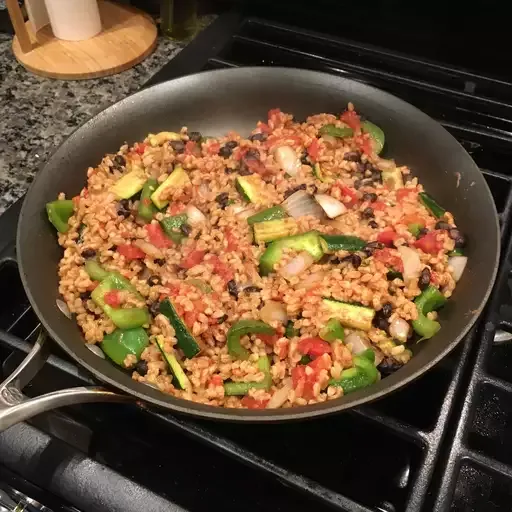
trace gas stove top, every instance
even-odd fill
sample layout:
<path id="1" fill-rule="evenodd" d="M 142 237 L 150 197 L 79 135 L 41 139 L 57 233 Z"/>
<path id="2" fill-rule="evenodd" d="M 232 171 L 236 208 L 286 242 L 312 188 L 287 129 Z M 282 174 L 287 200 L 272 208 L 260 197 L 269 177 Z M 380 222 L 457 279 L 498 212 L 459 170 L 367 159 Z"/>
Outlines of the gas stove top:
<path id="1" fill-rule="evenodd" d="M 126 405 L 88 405 L 71 407 L 35 418 L 30 424 L 17 425 L 0 435 L 0 485 L 9 485 L 54 510 L 78 510 L 89 512 L 184 510 L 197 511 L 224 510 L 271 511 L 332 510 L 365 512 L 468 511 L 509 511 L 512 494 L 512 437 L 506 434 L 512 422 L 512 329 L 510 214 L 512 199 L 512 83 L 374 46 L 309 30 L 254 16 L 229 13 L 221 16 L 151 80 L 151 84 L 206 69 L 252 65 L 277 65 L 310 68 L 362 81 L 401 97 L 437 119 L 462 143 L 478 164 L 491 189 L 500 215 L 503 252 L 500 272 L 491 300 L 479 323 L 453 353 L 417 381 L 381 401 L 342 414 L 309 422 L 277 425 L 236 425 L 206 422 Z M 14 244 L 15 227 L 20 206 L 19 202 L 0 218 L 0 288 L 9 292 L 0 294 L 0 360 L 5 377 L 31 348 L 39 324 L 23 291 L 17 271 Z M 91 384 L 92 378 L 55 347 L 49 362 L 25 391 L 33 396 L 67 386 Z"/>

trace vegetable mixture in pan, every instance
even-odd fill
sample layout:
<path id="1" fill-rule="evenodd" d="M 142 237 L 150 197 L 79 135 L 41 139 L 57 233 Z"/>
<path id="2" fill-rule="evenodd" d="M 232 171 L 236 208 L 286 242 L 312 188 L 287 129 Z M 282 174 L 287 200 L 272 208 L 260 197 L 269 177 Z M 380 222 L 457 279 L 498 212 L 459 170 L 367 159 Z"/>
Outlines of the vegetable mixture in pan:
<path id="1" fill-rule="evenodd" d="M 183 128 L 180 133 L 160 132 L 104 158 L 98 166 L 87 170 L 87 185 L 77 196 L 67 200 L 63 194 L 46 206 L 49 219 L 58 231 L 64 254 L 59 266 L 61 309 L 77 321 L 91 350 L 131 373 L 133 379 L 178 397 L 215 406 L 259 409 L 298 406 L 336 399 L 371 385 L 408 362 L 411 344 L 431 338 L 442 328 L 436 313 L 451 295 L 466 266 L 464 235 L 457 229 L 453 216 L 426 193 L 407 168 L 380 156 L 386 137 L 378 126 L 360 118 L 351 103 L 342 115 L 317 114 L 301 122 L 275 108 L 269 112 L 267 122 L 259 122 L 248 139 L 233 131 L 222 137 L 212 137 Z"/>

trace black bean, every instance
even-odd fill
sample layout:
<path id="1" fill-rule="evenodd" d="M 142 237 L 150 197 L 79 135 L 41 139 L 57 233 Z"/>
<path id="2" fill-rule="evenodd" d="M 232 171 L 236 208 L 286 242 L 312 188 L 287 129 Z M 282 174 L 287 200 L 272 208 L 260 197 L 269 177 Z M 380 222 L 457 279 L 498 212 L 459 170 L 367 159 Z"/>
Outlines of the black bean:
<path id="1" fill-rule="evenodd" d="M 340 264 L 342 260 L 338 257 L 334 257 L 329 260 L 330 265 L 331 264 L 336 265 Z"/>
<path id="2" fill-rule="evenodd" d="M 369 219 L 374 217 L 374 212 L 372 208 L 368 207 L 363 210 L 362 214 L 361 214 L 363 218 Z"/>
<path id="3" fill-rule="evenodd" d="M 144 376 L 147 374 L 148 370 L 148 365 L 146 361 L 144 360 L 139 360 L 135 365 L 133 369 L 139 374 L 139 375 Z"/>
<path id="4" fill-rule="evenodd" d="M 200 142 L 202 138 L 202 134 L 199 132 L 195 131 L 188 133 L 189 139 L 190 140 L 196 142 Z"/>
<path id="5" fill-rule="evenodd" d="M 355 269 L 359 268 L 362 262 L 362 258 L 359 255 L 355 254 L 350 254 L 342 259 L 342 261 L 346 261 L 352 264 Z"/>
<path id="6" fill-rule="evenodd" d="M 356 162 L 360 162 L 362 154 L 358 151 L 351 151 L 344 154 L 343 159 L 346 161 Z"/>
<path id="7" fill-rule="evenodd" d="M 229 315 L 225 314 L 219 318 L 218 319 L 217 323 L 220 324 L 224 323 L 227 320 L 228 316 Z"/>
<path id="8" fill-rule="evenodd" d="M 113 252 L 117 250 L 117 245 L 113 245 L 108 249 Z"/>
<path id="9" fill-rule="evenodd" d="M 431 278 L 431 273 L 430 268 L 426 267 L 421 271 L 420 276 L 418 281 L 418 285 L 421 290 L 424 290 L 429 286 Z"/>
<path id="10" fill-rule="evenodd" d="M 96 251 L 93 249 L 86 249 L 81 252 L 82 257 L 87 258 L 87 259 L 94 258 L 96 255 Z"/>
<path id="11" fill-rule="evenodd" d="M 364 175 L 365 168 L 365 164 L 361 163 L 363 162 L 358 162 L 356 165 L 356 173 L 358 173 L 359 177 L 362 177 L 363 173 Z"/>
<path id="12" fill-rule="evenodd" d="M 311 165 L 311 164 L 308 157 L 308 153 L 306 152 L 304 152 L 301 156 L 301 163 L 304 165 Z"/>
<path id="13" fill-rule="evenodd" d="M 242 163 L 239 168 L 238 173 L 241 176 L 246 176 L 254 174 L 244 163 Z"/>
<path id="14" fill-rule="evenodd" d="M 453 227 L 450 224 L 444 221 L 438 221 L 435 226 L 435 229 L 440 230 L 449 230 Z"/>
<path id="15" fill-rule="evenodd" d="M 225 167 L 224 172 L 226 174 L 231 174 L 236 172 L 236 170 L 228 167 Z"/>
<path id="16" fill-rule="evenodd" d="M 382 311 L 378 311 L 375 316 L 373 320 L 373 323 L 375 327 L 382 330 L 387 332 L 389 328 L 389 322 L 387 318 L 380 312 Z"/>
<path id="17" fill-rule="evenodd" d="M 361 179 L 358 179 L 354 181 L 354 188 L 357 189 L 361 188 L 363 185 L 363 183 Z"/>
<path id="18" fill-rule="evenodd" d="M 179 140 L 177 141 L 170 141 L 170 145 L 174 151 L 175 152 L 179 154 L 184 152 L 185 150 L 185 144 L 183 141 Z"/>
<path id="19" fill-rule="evenodd" d="M 429 230 L 426 228 L 420 228 L 418 232 L 417 238 L 420 238 L 428 234 Z"/>
<path id="20" fill-rule="evenodd" d="M 165 259 L 158 258 L 154 260 L 154 263 L 160 266 L 163 266 L 165 263 Z"/>
<path id="21" fill-rule="evenodd" d="M 250 149 L 245 153 L 244 158 L 246 160 L 260 160 L 260 155 L 259 151 L 254 149 Z"/>
<path id="22" fill-rule="evenodd" d="M 372 220 L 368 223 L 369 224 L 367 225 L 373 229 L 378 229 L 379 226 L 377 222 L 373 220 Z"/>
<path id="23" fill-rule="evenodd" d="M 215 199 L 221 208 L 221 209 L 225 209 L 228 205 L 229 201 L 229 195 L 227 192 L 223 192 L 219 194 L 218 194 Z"/>
<path id="24" fill-rule="evenodd" d="M 161 280 L 159 276 L 157 275 L 152 275 L 147 279 L 147 283 L 151 286 L 161 285 Z"/>
<path id="25" fill-rule="evenodd" d="M 400 369 L 403 365 L 397 361 L 390 357 L 385 357 L 377 367 L 379 371 L 383 376 L 387 376 L 391 374 Z"/>
<path id="26" fill-rule="evenodd" d="M 180 226 L 180 230 L 183 235 L 188 236 L 189 236 L 192 231 L 192 227 L 188 224 L 185 223 Z"/>
<path id="27" fill-rule="evenodd" d="M 124 199 L 118 203 L 117 208 L 117 214 L 124 217 L 124 218 L 128 218 L 131 214 L 131 212 L 129 208 L 129 204 L 128 200 Z"/>
<path id="28" fill-rule="evenodd" d="M 375 250 L 379 249 L 383 249 L 385 246 L 383 243 L 379 242 L 371 242 L 366 245 L 366 246 L 363 250 L 363 251 L 367 256 L 371 256 Z"/>
<path id="29" fill-rule="evenodd" d="M 389 303 L 385 303 L 380 311 L 381 311 L 382 315 L 387 318 L 391 316 L 392 310 L 393 308 L 392 304 L 388 302 Z"/>
<path id="30" fill-rule="evenodd" d="M 455 228 L 451 228 L 448 232 L 449 237 L 454 240 L 456 249 L 457 248 L 462 248 L 466 245 L 466 241 L 465 237 L 461 232 L 461 231 Z"/>
<path id="31" fill-rule="evenodd" d="M 229 141 L 225 143 L 224 147 L 227 147 L 231 149 L 232 150 L 238 146 L 238 142 L 234 141 Z"/>
<path id="32" fill-rule="evenodd" d="M 306 184 L 302 184 L 300 185 L 287 190 L 284 194 L 284 198 L 286 199 L 296 192 L 300 190 L 306 190 L 307 188 Z"/>
<path id="33" fill-rule="evenodd" d="M 265 133 L 261 132 L 262 133 L 257 133 L 250 135 L 248 139 L 251 141 L 265 141 L 268 137 L 269 136 Z"/>
<path id="34" fill-rule="evenodd" d="M 149 307 L 149 312 L 154 316 L 158 316 L 156 315 L 160 314 L 160 304 L 158 301 L 154 301 L 156 302 L 151 303 Z"/>
<path id="35" fill-rule="evenodd" d="M 220 148 L 218 153 L 220 157 L 227 158 L 231 156 L 233 149 L 225 145 Z"/>
<path id="36" fill-rule="evenodd" d="M 244 289 L 243 291 L 247 293 L 256 293 L 261 291 L 261 288 L 260 288 L 256 286 L 249 286 L 245 288 Z"/>
<path id="37" fill-rule="evenodd" d="M 373 193 L 364 193 L 362 197 L 363 201 L 375 202 L 376 201 L 378 197 L 377 194 Z"/>
<path id="38" fill-rule="evenodd" d="M 236 299 L 238 299 L 238 287 L 235 281 L 234 280 L 230 280 L 227 284 L 228 291 L 230 295 L 234 297 Z"/>
<path id="39" fill-rule="evenodd" d="M 117 155 L 114 157 L 113 164 L 114 162 L 114 167 L 119 168 L 126 166 L 126 162 L 125 158 L 121 155 Z"/>
<path id="40" fill-rule="evenodd" d="M 371 178 L 374 183 L 378 183 L 382 182 L 382 175 L 380 171 L 378 170 L 376 170 L 372 172 L 372 174 Z"/>
<path id="41" fill-rule="evenodd" d="M 86 301 L 84 300 L 88 300 L 91 296 L 91 292 L 89 291 L 85 291 L 87 292 L 81 292 L 80 295 L 80 299 Z"/>

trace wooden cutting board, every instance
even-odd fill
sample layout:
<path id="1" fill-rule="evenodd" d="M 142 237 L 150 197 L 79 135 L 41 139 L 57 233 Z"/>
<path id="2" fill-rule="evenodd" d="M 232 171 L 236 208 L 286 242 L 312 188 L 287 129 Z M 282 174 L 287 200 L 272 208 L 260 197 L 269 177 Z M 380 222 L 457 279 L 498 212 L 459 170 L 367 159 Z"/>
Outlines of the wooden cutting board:
<path id="1" fill-rule="evenodd" d="M 30 22 L 16 23 L 9 8 L 16 34 L 13 40 L 13 51 L 16 58 L 26 69 L 42 76 L 61 79 L 90 79 L 115 74 L 130 68 L 139 63 L 154 50 L 157 40 L 157 28 L 151 17 L 132 7 L 113 3 L 105 0 L 99 0 L 99 6 L 103 29 L 101 33 L 90 39 L 82 41 L 66 41 L 55 38 L 49 25 L 34 34 Z M 22 46 L 30 51 L 24 52 Z"/>

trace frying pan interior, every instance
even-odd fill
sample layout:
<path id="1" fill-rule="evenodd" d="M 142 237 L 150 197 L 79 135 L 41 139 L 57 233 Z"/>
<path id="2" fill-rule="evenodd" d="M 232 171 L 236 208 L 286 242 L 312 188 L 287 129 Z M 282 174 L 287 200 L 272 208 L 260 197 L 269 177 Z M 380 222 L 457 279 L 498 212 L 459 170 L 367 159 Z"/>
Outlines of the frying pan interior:
<path id="1" fill-rule="evenodd" d="M 415 108 L 388 94 L 360 83 L 310 71 L 278 68 L 240 68 L 192 75 L 152 87 L 127 98 L 104 111 L 83 126 L 64 142 L 41 171 L 27 194 L 18 226 L 18 255 L 22 279 L 32 305 L 52 337 L 73 357 L 102 381 L 155 404 L 181 412 L 217 419 L 260 421 L 299 419 L 338 411 L 382 396 L 414 379 L 448 353 L 474 323 L 490 292 L 496 272 L 499 253 L 499 232 L 496 210 L 489 190 L 479 170 L 466 152 L 441 126 Z M 310 114 L 324 112 L 341 113 L 350 100 L 360 113 L 383 128 L 386 136 L 385 156 L 395 159 L 398 164 L 407 164 L 423 183 L 427 191 L 454 214 L 460 229 L 467 234 L 469 263 L 452 299 L 441 315 L 442 329 L 434 339 L 413 346 L 414 358 L 396 373 L 373 386 L 338 400 L 307 407 L 269 411 L 230 410 L 210 407 L 176 399 L 133 381 L 126 373 L 94 355 L 85 346 L 78 327 L 62 315 L 55 305 L 58 294 L 57 266 L 63 250 L 57 245 L 55 232 L 45 216 L 45 203 L 56 198 L 60 191 L 70 197 L 76 195 L 85 184 L 87 167 L 97 165 L 105 153 L 115 152 L 122 143 L 141 140 L 150 132 L 179 129 L 184 125 L 208 135 L 220 135 L 232 129 L 247 135 L 259 120 L 265 120 L 268 109 L 278 107 L 302 120 Z"/>

